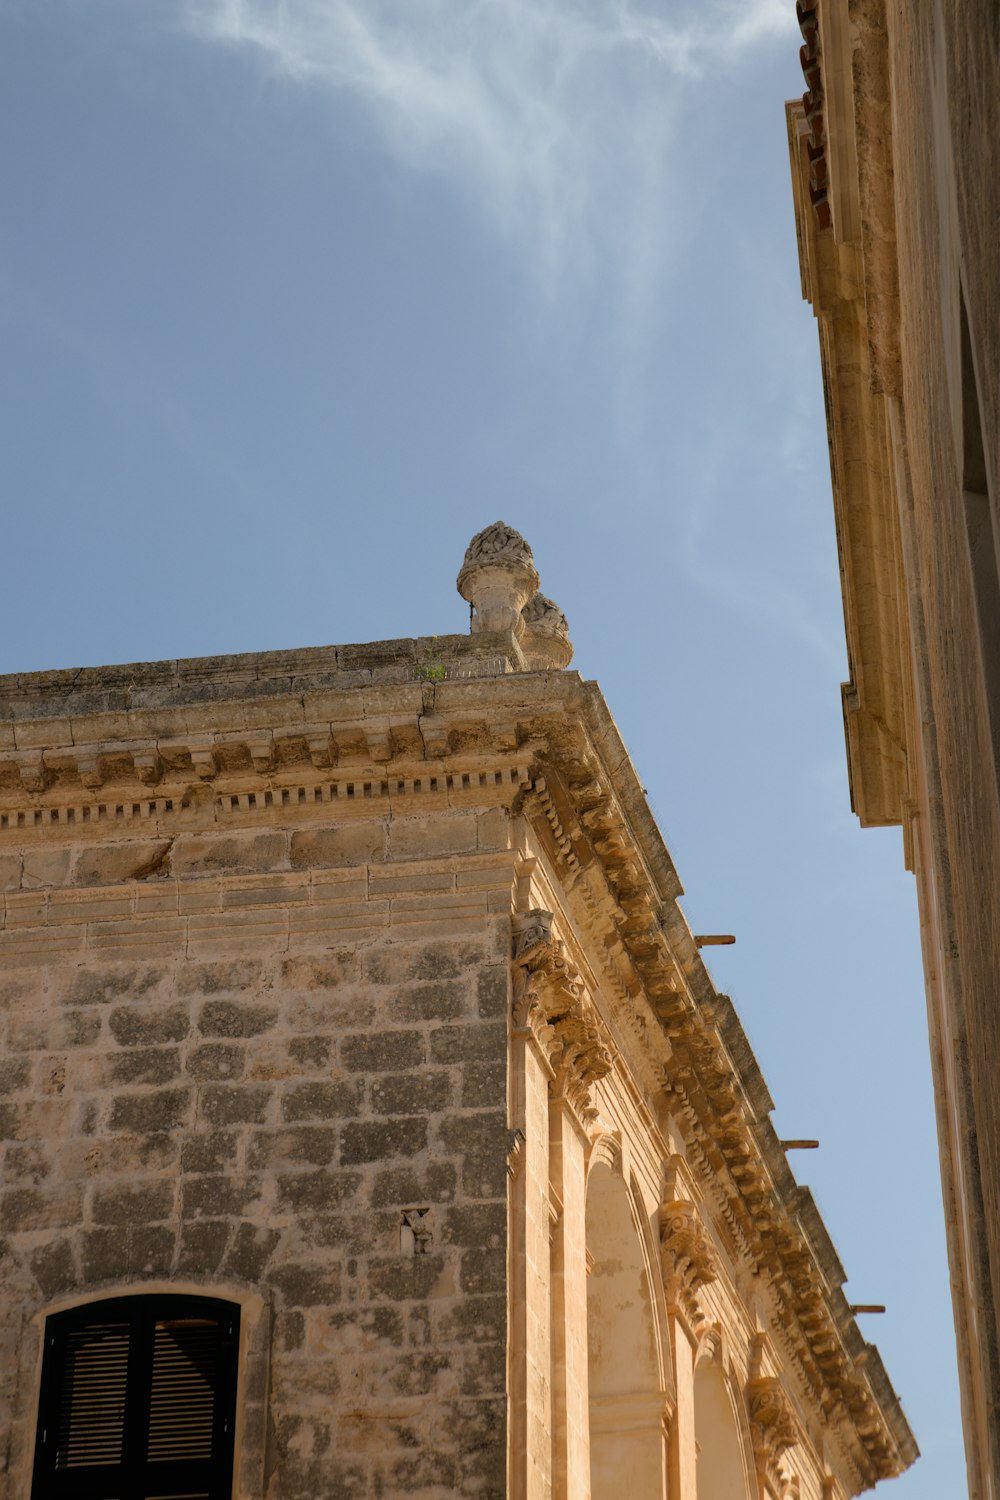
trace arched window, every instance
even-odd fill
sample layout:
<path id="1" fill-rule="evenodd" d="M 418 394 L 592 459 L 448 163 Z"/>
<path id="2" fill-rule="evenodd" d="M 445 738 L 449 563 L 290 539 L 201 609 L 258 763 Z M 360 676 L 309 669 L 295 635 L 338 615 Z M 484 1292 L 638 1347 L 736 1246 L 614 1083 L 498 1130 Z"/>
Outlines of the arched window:
<path id="1" fill-rule="evenodd" d="M 93 1302 L 50 1316 L 46 1323 L 32 1500 L 216 1500 L 231 1500 L 240 1306 L 201 1296 L 156 1293 Z"/>

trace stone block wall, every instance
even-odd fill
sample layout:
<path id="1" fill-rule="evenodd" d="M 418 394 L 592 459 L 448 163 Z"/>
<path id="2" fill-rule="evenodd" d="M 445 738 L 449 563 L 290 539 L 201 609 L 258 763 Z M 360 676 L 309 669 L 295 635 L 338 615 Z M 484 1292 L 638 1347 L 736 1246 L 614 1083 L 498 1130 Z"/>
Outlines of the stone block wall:
<path id="1" fill-rule="evenodd" d="M 214 831 L 159 816 L 136 837 L 86 837 L 64 820 L 54 834 L 8 836 L 0 853 L 5 924 L 0 929 L 0 1129 L 3 1189 L 0 1198 L 0 1453 L 10 1500 L 28 1500 L 43 1315 L 87 1296 L 154 1287 L 199 1289 L 259 1304 L 242 1371 L 237 1494 L 248 1497 L 501 1496 L 505 1487 L 507 1062 L 511 873 L 505 812 L 438 806 L 427 814 L 366 816 L 308 826 Z"/>
<path id="2" fill-rule="evenodd" d="M 892 32 L 892 77 L 898 85 L 894 114 L 902 346 L 906 351 L 902 388 L 908 480 L 904 519 L 910 542 L 907 583 L 916 622 L 918 690 L 926 723 L 927 815 L 933 898 L 921 887 L 928 973 L 942 976 L 947 993 L 944 1049 L 953 1053 L 942 1117 L 957 1116 L 961 1141 L 956 1172 L 968 1249 L 952 1254 L 964 1281 L 972 1264 L 969 1319 L 980 1345 L 982 1428 L 991 1430 L 978 1466 L 1000 1486 L 1000 1432 L 988 1414 L 1000 1376 L 1000 1104 L 995 1083 L 1000 1034 L 996 997 L 1000 983 L 1000 915 L 993 895 L 1000 880 L 1000 747 L 994 677 L 984 670 L 980 629 L 988 649 L 1000 626 L 994 609 L 977 619 L 964 491 L 970 448 L 980 442 L 985 470 L 974 488 L 988 487 L 994 543 L 1000 523 L 1000 275 L 997 268 L 998 218 L 991 183 L 1000 164 L 1000 108 L 996 89 L 1000 20 L 989 0 L 950 1 L 937 9 L 925 3 L 901 14 Z M 970 346 L 963 356 L 963 302 Z"/>
<path id="3" fill-rule="evenodd" d="M 1000 1381 L 1000 1100 L 995 1081 L 1000 1042 L 1000 913 L 993 895 L 1000 880 L 1000 721 L 998 537 L 1000 533 L 1000 222 L 992 184 L 1000 157 L 1000 14 L 992 0 L 918 0 L 909 6 L 826 0 L 801 8 L 808 93 L 792 145 L 804 289 L 819 317 L 851 678 L 845 699 L 853 803 L 864 824 L 903 823 L 906 858 L 917 883 L 970 1494 L 977 1499 L 1000 1489 L 1000 1431 L 993 1412 Z"/>

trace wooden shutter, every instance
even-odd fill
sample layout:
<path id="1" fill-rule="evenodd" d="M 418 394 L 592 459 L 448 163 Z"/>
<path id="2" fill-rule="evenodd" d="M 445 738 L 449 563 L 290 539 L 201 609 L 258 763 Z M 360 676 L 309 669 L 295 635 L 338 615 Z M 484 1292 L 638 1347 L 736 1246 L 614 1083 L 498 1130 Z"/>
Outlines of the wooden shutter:
<path id="1" fill-rule="evenodd" d="M 220 1345 L 220 1327 L 217 1321 L 206 1319 L 157 1321 L 154 1328 L 150 1408 L 147 1455 L 150 1462 L 183 1459 L 211 1459 L 213 1447 L 216 1390 L 219 1383 Z"/>
<path id="2" fill-rule="evenodd" d="M 121 1464 L 123 1451 L 126 1389 L 131 1330 L 129 1322 L 97 1323 L 68 1332 L 64 1346 L 63 1375 L 58 1394 L 55 1465 L 59 1469 L 114 1465 Z"/>
<path id="3" fill-rule="evenodd" d="M 239 1315 L 237 1305 L 208 1298 L 164 1294 L 121 1298 L 85 1305 L 47 1319 L 32 1500 L 231 1500 Z"/>

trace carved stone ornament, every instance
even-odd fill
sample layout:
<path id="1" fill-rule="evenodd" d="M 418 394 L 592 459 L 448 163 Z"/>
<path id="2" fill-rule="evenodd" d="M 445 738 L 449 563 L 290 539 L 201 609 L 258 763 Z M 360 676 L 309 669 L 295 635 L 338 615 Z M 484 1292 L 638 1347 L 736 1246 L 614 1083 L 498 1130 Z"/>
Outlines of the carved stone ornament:
<path id="1" fill-rule="evenodd" d="M 612 1055 L 594 1007 L 581 976 L 566 958 L 562 943 L 552 937 L 552 913 L 537 908 L 515 919 L 513 952 L 514 974 L 514 1020 L 517 1027 L 530 1029 L 544 1051 L 553 1070 L 557 1086 L 585 1124 L 595 1120 L 598 1113 L 590 1095 L 593 1084 L 608 1073 L 612 1066 Z"/>
<path id="2" fill-rule="evenodd" d="M 513 1180 L 519 1176 L 524 1166 L 524 1154 L 525 1136 L 521 1130 L 516 1129 L 509 1132 L 509 1140 L 507 1156 L 507 1176 Z"/>
<path id="3" fill-rule="evenodd" d="M 679 1307 L 695 1326 L 701 1322 L 702 1315 L 697 1296 L 699 1289 L 717 1279 L 717 1273 L 714 1247 L 701 1219 L 697 1204 L 688 1200 L 677 1199 L 663 1203 L 660 1209 L 660 1237 L 662 1270 L 668 1304 Z"/>
<path id="4" fill-rule="evenodd" d="M 521 610 L 538 590 L 539 580 L 530 546 L 518 532 L 504 522 L 498 521 L 477 534 L 469 545 L 457 581 L 458 592 L 474 607 L 473 632 L 511 630 L 519 637 L 525 628 Z"/>
<path id="5" fill-rule="evenodd" d="M 514 919 L 513 962 L 518 965 L 528 965 L 553 943 L 552 931 L 553 913 L 541 909 L 534 909 Z"/>
<path id="6" fill-rule="evenodd" d="M 746 1391 L 755 1461 L 760 1475 L 773 1474 L 782 1454 L 797 1443 L 796 1423 L 788 1398 L 780 1380 L 774 1376 L 758 1376 L 748 1383 Z"/>
<path id="7" fill-rule="evenodd" d="M 433 1235 L 428 1223 L 429 1209 L 421 1210 L 404 1210 L 402 1214 L 401 1235 L 401 1253 L 416 1256 L 429 1254 L 433 1241 Z"/>
<path id="8" fill-rule="evenodd" d="M 521 644 L 527 667 L 532 670 L 562 669 L 570 664 L 574 650 L 569 640 L 567 619 L 560 608 L 550 599 L 537 592 L 522 609 L 524 628 Z"/>

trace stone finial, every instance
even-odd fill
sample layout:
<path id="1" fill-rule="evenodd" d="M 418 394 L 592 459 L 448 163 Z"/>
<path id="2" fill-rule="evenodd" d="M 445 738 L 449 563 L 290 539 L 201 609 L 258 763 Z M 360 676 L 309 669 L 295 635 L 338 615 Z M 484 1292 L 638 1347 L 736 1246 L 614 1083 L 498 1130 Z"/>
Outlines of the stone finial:
<path id="1" fill-rule="evenodd" d="M 573 648 L 568 636 L 568 625 L 565 615 L 553 601 L 540 593 L 536 593 L 521 610 L 524 629 L 521 644 L 527 667 L 532 670 L 559 669 L 567 667 L 573 658 Z"/>
<path id="2" fill-rule="evenodd" d="M 457 581 L 458 592 L 475 608 L 472 631 L 512 630 L 519 637 L 524 629 L 521 610 L 538 588 L 539 579 L 530 547 L 518 532 L 501 520 L 477 534 L 469 545 Z"/>

